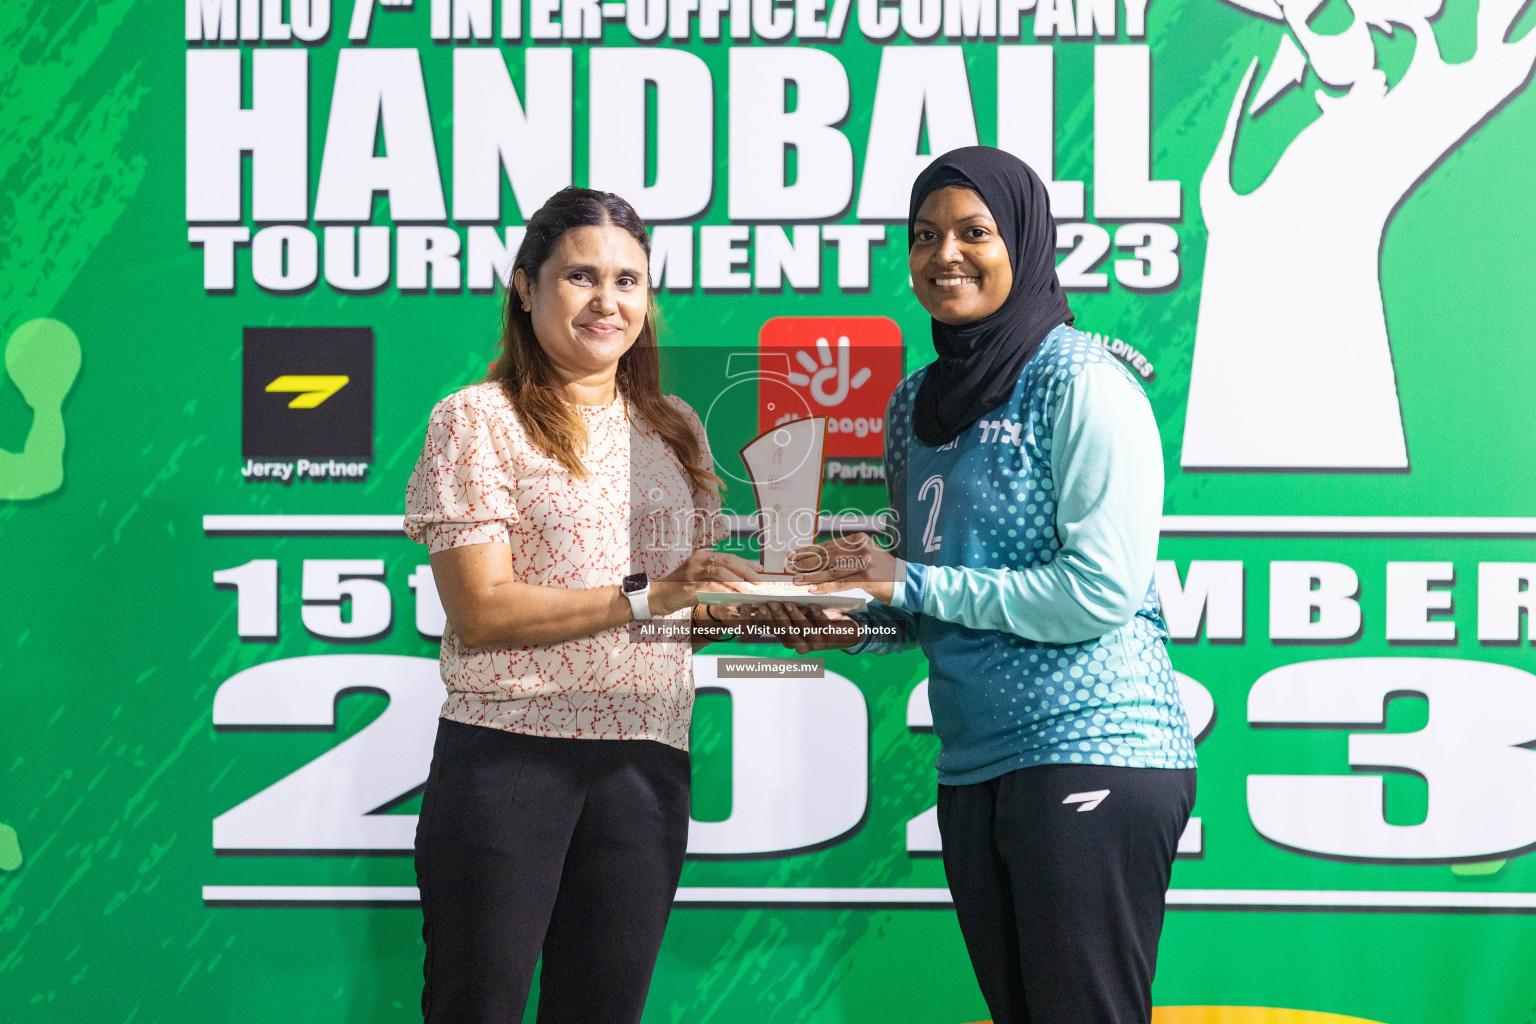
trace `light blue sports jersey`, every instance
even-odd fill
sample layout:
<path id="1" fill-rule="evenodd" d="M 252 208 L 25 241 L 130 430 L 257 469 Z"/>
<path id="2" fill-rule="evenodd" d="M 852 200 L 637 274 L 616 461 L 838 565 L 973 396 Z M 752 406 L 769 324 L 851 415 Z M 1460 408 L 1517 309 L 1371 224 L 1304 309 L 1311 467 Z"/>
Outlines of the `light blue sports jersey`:
<path id="1" fill-rule="evenodd" d="M 1146 397 L 1132 375 L 1097 341 L 1063 324 L 1051 332 L 1025 366 L 1010 398 L 947 446 L 927 447 L 912 434 L 912 404 L 926 368 L 912 373 L 899 385 L 888 406 L 885 459 L 900 556 L 909 563 L 891 606 L 874 605 L 866 618 L 902 618 L 930 660 L 930 705 L 941 746 L 938 781 L 955 786 L 980 782 L 1032 764 L 1071 763 L 1157 768 L 1194 768 L 1194 746 L 1166 649 L 1167 634 L 1152 578 L 1162 487 L 1161 448 Z M 869 642 L 854 650 L 879 654 L 912 646 Z"/>

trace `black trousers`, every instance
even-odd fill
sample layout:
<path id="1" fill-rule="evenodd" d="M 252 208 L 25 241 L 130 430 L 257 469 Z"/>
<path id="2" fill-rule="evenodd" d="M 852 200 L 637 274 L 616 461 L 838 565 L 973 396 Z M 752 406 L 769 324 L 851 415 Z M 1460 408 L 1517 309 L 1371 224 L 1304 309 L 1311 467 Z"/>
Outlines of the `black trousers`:
<path id="1" fill-rule="evenodd" d="M 683 864 L 689 819 L 689 754 L 653 741 L 543 738 L 441 720 L 416 837 L 416 869 L 423 907 L 425 944 L 423 1011 L 427 1024 L 521 1024 L 537 960 L 543 954 L 538 1015 L 539 1024 L 621 1024 L 639 1021 Z"/>
<path id="2" fill-rule="evenodd" d="M 1195 771 L 1067 765 L 1027 767 L 975 785 L 939 786 L 938 816 L 946 875 L 970 958 L 995 1024 L 1148 1024 L 1151 1018 L 1151 989 L 1172 863 L 1195 798 Z"/>

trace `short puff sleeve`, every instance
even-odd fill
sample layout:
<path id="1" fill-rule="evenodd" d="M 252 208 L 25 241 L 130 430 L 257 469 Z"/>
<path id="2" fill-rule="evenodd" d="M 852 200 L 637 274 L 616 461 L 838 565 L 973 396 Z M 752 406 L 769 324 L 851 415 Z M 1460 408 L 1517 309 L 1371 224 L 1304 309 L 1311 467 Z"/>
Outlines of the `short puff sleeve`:
<path id="1" fill-rule="evenodd" d="M 405 533 L 434 552 L 480 543 L 509 543 L 509 525 L 519 520 L 513 492 L 516 475 L 515 444 L 506 427 L 475 402 L 471 391 L 461 391 L 440 401 L 429 417 L 424 446 L 406 489 Z"/>

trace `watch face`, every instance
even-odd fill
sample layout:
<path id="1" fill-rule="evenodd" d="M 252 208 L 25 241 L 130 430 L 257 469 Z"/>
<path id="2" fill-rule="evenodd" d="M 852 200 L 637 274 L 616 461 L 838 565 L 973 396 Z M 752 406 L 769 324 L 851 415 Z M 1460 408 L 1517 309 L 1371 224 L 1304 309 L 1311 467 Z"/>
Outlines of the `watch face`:
<path id="1" fill-rule="evenodd" d="M 625 577 L 622 584 L 622 591 L 627 594 L 641 591 L 647 587 L 649 581 L 646 573 L 639 573 L 630 575 Z"/>

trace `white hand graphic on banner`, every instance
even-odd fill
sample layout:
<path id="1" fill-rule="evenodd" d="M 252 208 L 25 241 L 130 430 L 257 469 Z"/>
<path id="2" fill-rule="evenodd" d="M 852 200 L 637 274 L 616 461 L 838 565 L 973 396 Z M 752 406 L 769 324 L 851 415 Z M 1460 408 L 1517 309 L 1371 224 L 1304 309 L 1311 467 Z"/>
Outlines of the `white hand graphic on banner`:
<path id="1" fill-rule="evenodd" d="M 848 396 L 850 390 L 862 387 L 873 374 L 869 367 L 864 367 L 850 377 L 850 338 L 841 335 L 838 339 L 836 362 L 827 338 L 818 338 L 816 342 L 821 366 L 804 351 L 796 353 L 796 358 L 806 373 L 790 372 L 787 377 L 790 383 L 801 387 L 809 385 L 814 398 L 824 407 L 834 407 L 841 404 Z"/>
<path id="2" fill-rule="evenodd" d="M 1512 43 L 1504 38 L 1523 7 L 1522 0 L 1486 0 L 1477 11 L 1477 53 L 1464 63 L 1444 61 L 1428 19 L 1439 14 L 1439 0 L 1349 0 L 1356 21 L 1342 34 L 1322 37 L 1306 26 L 1320 0 L 1233 0 L 1254 13 L 1288 24 L 1323 83 L 1350 90 L 1342 96 L 1316 95 L 1323 114 L 1293 140 L 1262 185 L 1246 195 L 1232 189 L 1231 164 L 1238 128 L 1259 61 L 1250 65 L 1232 104 L 1220 142 L 1201 182 L 1201 206 L 1209 234 L 1181 462 L 1185 469 L 1407 469 L 1406 443 L 1379 283 L 1379 254 L 1387 222 L 1430 169 L 1465 140 L 1501 104 L 1526 86 L 1536 54 L 1536 31 Z M 1370 28 L 1390 33 L 1395 24 L 1414 33 L 1417 48 L 1406 74 L 1391 90 L 1376 63 Z M 1286 36 L 1249 111 L 1257 111 L 1304 74 Z"/>

